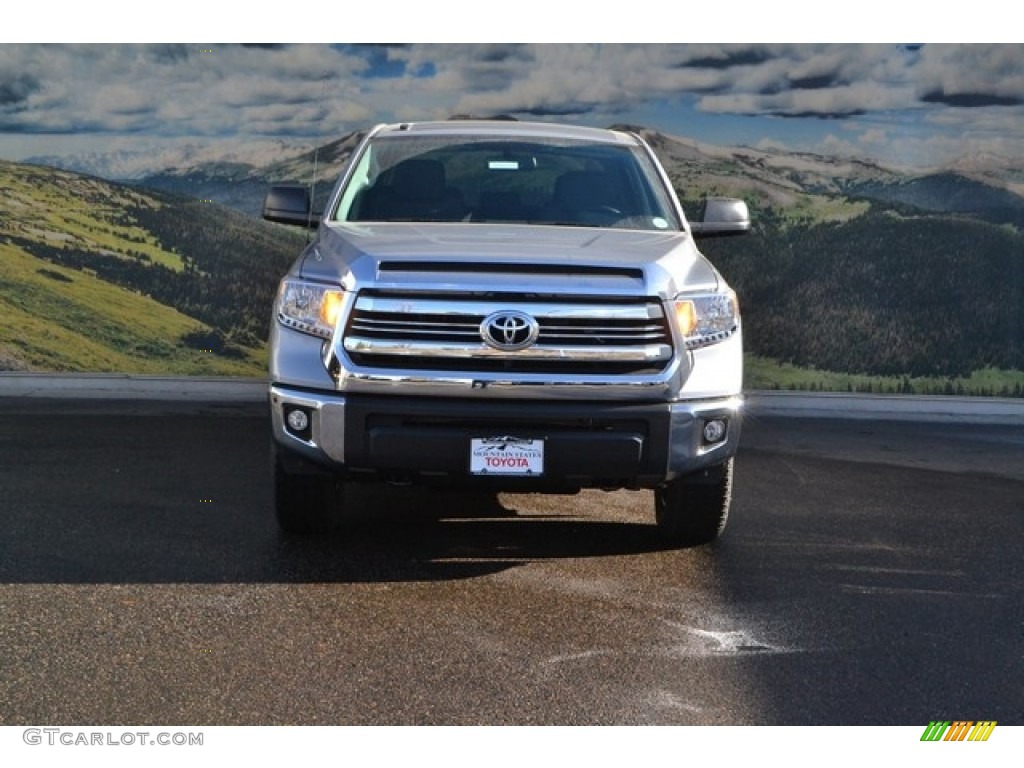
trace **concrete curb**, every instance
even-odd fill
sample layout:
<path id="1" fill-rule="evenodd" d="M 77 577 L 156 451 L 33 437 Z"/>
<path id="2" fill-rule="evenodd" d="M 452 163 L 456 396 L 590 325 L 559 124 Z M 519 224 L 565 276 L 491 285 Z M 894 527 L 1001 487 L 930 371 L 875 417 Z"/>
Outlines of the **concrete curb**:
<path id="1" fill-rule="evenodd" d="M 1024 426 L 1024 399 L 1004 398 L 981 398 L 946 396 L 881 395 L 760 391 L 750 391 L 746 397 L 746 411 L 756 416 L 773 416 L 821 418 L 988 424 L 1012 426 Z"/>
<path id="2" fill-rule="evenodd" d="M 267 381 L 263 379 L 226 377 L 175 377 L 127 374 L 82 374 L 8 373 L 0 373 L 0 398 L 39 398 L 81 400 L 192 402 L 242 403 L 267 401 Z"/>
<path id="3" fill-rule="evenodd" d="M 798 418 L 860 419 L 988 424 L 1024 426 L 1024 399 L 977 398 L 946 396 L 879 395 L 766 391 L 746 392 L 746 411 L 752 416 L 776 416 Z M 228 403 L 242 404 L 264 402 L 267 397 L 267 383 L 265 379 L 220 377 L 175 377 L 125 374 L 65 374 L 0 372 L 0 398 L 53 399 L 93 401 L 138 401 Z"/>

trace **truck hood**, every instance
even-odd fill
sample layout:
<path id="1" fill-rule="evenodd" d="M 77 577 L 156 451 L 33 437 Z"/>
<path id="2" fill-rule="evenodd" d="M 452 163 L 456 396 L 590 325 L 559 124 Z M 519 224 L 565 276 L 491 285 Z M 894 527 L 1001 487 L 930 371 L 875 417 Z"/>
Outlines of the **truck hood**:
<path id="1" fill-rule="evenodd" d="M 297 270 L 303 278 L 339 283 L 350 291 L 369 286 L 385 290 L 473 291 L 531 293 L 559 293 L 669 297 L 686 290 L 715 290 L 722 280 L 714 269 L 700 254 L 688 233 L 578 227 L 452 223 L 329 224 L 321 225 L 317 237 L 297 264 Z"/>

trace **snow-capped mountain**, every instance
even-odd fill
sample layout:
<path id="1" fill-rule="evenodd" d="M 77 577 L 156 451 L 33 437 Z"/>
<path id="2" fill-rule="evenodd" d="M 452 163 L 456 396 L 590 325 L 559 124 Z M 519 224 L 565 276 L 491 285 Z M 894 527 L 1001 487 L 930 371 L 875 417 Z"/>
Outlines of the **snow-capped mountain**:
<path id="1" fill-rule="evenodd" d="M 113 180 L 135 180 L 170 171 L 183 172 L 209 164 L 240 166 L 257 169 L 294 157 L 310 150 L 309 146 L 292 144 L 279 140 L 266 140 L 241 143 L 233 142 L 192 143 L 156 148 L 115 150 L 107 152 L 89 152 L 64 155 L 37 156 L 26 159 L 25 163 L 50 166 Z"/>

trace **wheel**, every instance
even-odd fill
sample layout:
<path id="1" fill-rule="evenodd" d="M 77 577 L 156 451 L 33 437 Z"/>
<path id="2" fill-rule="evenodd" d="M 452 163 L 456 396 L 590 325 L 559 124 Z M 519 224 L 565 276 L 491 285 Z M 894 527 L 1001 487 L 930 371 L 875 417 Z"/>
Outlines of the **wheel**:
<path id="1" fill-rule="evenodd" d="M 656 522 L 663 537 L 671 543 L 689 547 L 711 543 L 724 532 L 730 512 L 733 474 L 733 459 L 695 474 L 678 478 L 655 491 Z"/>
<path id="2" fill-rule="evenodd" d="M 339 521 L 343 500 L 343 481 L 333 474 L 320 470 L 312 465 L 298 464 L 304 471 L 295 471 L 295 462 L 284 460 L 276 448 L 274 454 L 274 494 L 276 518 L 280 528 L 286 533 L 305 534 L 317 534 L 328 533 L 336 529 Z"/>

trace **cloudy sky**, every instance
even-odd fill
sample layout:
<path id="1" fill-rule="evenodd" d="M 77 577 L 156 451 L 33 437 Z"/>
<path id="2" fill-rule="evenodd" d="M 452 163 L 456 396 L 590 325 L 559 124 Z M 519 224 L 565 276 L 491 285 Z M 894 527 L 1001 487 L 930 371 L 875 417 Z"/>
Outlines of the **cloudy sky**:
<path id="1" fill-rule="evenodd" d="M 216 155 L 274 140 L 303 146 L 383 121 L 444 118 L 453 114 L 496 115 L 601 125 L 632 122 L 709 142 L 857 155 L 904 167 L 935 167 L 972 154 L 1024 160 L 1024 44 L 984 44 L 542 43 L 285 44 L 0 44 L 0 159 L 84 152 L 145 151 L 155 163 L 162 153 L 186 144 Z"/>

